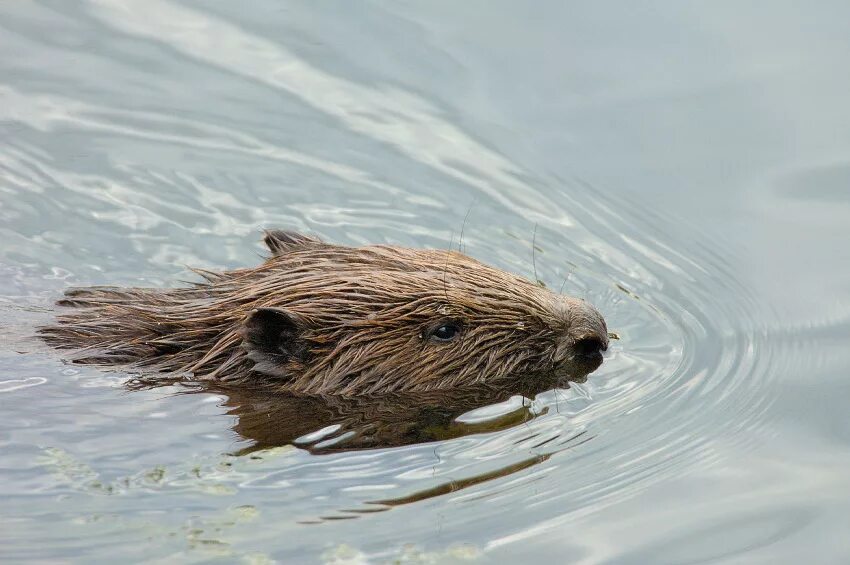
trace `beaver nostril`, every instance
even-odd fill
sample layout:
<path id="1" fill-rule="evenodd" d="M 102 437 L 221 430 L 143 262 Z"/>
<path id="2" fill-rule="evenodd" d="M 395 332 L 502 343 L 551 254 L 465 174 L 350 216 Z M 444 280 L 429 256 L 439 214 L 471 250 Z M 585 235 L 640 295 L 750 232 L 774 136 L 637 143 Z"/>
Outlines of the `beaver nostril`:
<path id="1" fill-rule="evenodd" d="M 600 338 L 593 336 L 589 336 L 576 341 L 573 346 L 575 353 L 580 356 L 587 357 L 591 357 L 602 354 L 600 353 L 608 349 Z"/>

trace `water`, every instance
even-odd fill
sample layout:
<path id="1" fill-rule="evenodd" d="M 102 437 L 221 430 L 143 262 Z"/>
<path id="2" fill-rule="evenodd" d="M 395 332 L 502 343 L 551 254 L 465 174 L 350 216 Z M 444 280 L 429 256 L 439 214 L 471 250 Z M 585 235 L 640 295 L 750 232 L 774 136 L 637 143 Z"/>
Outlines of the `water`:
<path id="1" fill-rule="evenodd" d="M 749 4 L 735 2 L 611 4 L 448 2 L 377 4 L 252 2 L 250 8 L 226 2 L 100 0 L 91 2 L 9 2 L 0 7 L 0 401 L 0 559 L 11 561 L 356 562 L 402 559 L 429 562 L 538 560 L 587 563 L 840 562 L 850 561 L 850 421 L 847 416 L 850 321 L 850 71 L 850 8 L 842 2 Z M 318 452 L 294 447 L 277 426 L 257 425 L 256 416 L 311 424 L 312 407 L 280 408 L 255 399 L 163 389 L 127 392 L 121 375 L 68 365 L 28 337 L 64 287 L 75 284 L 171 285 L 193 277 L 184 267 L 229 268 L 256 264 L 261 227 L 294 227 L 345 244 L 379 243 L 446 248 L 457 243 L 467 212 L 462 245 L 470 255 L 593 301 L 618 335 L 603 366 L 584 383 L 539 395 L 530 406 L 515 398 L 465 414 L 455 428 L 394 447 Z M 317 421 L 305 448 L 334 433 Z"/>

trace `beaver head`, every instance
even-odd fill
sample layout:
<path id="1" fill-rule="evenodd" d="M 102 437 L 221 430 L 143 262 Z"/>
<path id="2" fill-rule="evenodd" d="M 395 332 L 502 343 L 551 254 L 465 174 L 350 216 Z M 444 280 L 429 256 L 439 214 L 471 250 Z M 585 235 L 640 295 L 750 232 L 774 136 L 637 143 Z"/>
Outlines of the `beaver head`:
<path id="1" fill-rule="evenodd" d="M 455 251 L 416 249 L 382 245 L 359 247 L 332 245 L 308 236 L 282 231 L 268 231 L 264 239 L 272 255 L 257 268 L 221 272 L 197 271 L 206 281 L 183 289 L 128 289 L 97 287 L 70 290 L 59 304 L 76 308 L 41 330 L 43 337 L 58 347 L 82 348 L 77 362 L 119 365 L 135 370 L 173 373 L 188 379 L 214 379 L 219 382 L 264 382 L 294 393 L 353 394 L 422 391 L 481 384 L 508 387 L 517 376 L 553 372 L 578 364 L 586 370 L 596 369 L 609 342 L 605 322 L 597 310 L 582 300 L 559 295 L 520 277 L 486 265 Z"/>

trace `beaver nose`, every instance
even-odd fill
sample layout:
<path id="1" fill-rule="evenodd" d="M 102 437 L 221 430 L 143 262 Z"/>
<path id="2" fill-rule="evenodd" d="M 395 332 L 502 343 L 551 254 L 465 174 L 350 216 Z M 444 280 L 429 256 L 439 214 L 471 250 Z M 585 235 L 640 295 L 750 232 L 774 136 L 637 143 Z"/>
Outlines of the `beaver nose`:
<path id="1" fill-rule="evenodd" d="M 571 340 L 574 354 L 580 357 L 601 361 L 601 353 L 608 349 L 608 338 L 607 327 L 601 313 L 585 301 L 579 301 L 570 308 L 570 327 L 568 333 Z"/>
<path id="2" fill-rule="evenodd" d="M 594 336 L 590 336 L 579 339 L 573 346 L 576 355 L 584 357 L 593 357 L 601 354 L 601 352 L 606 351 L 607 347 L 604 342 L 599 338 Z"/>

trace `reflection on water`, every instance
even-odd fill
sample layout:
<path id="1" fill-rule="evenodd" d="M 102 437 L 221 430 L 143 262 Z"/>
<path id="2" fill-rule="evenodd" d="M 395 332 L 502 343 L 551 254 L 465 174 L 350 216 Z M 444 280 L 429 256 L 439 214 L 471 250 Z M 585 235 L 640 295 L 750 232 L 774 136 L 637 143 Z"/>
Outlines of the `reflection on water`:
<path id="1" fill-rule="evenodd" d="M 829 1 L 806 7 L 776 3 L 769 12 L 737 3 L 685 4 L 653 2 L 627 7 L 542 2 L 532 13 L 521 3 L 372 5 L 257 2 L 250 5 L 169 0 L 95 0 L 81 4 L 44 0 L 0 6 L 0 407 L 0 546 L 9 561 L 218 561 L 547 560 L 554 562 L 846 561 L 850 555 L 845 526 L 849 498 L 846 413 L 850 292 L 846 185 L 850 124 L 846 4 Z M 30 337 L 66 287 L 83 285 L 170 286 L 191 276 L 183 265 L 221 270 L 255 262 L 257 228 L 282 226 L 348 244 L 381 243 L 446 249 L 460 241 L 470 255 L 596 304 L 620 339 L 612 341 L 603 366 L 585 381 L 516 396 L 455 391 L 446 398 L 306 400 L 235 391 L 125 390 L 126 375 L 66 364 Z"/>
<path id="2" fill-rule="evenodd" d="M 349 449 L 391 447 L 450 439 L 478 432 L 496 431 L 527 421 L 534 416 L 525 404 L 499 418 L 476 424 L 467 424 L 456 421 L 457 417 L 472 409 L 497 402 L 505 396 L 494 391 L 460 391 L 456 394 L 420 395 L 392 395 L 388 398 L 330 397 L 297 396 L 267 393 L 249 394 L 230 393 L 227 400 L 228 414 L 238 416 L 233 429 L 243 438 L 253 442 L 252 446 L 239 452 L 244 454 L 260 449 L 292 444 L 309 449 L 315 453 Z"/>
<path id="3" fill-rule="evenodd" d="M 225 391 L 227 414 L 237 418 L 232 430 L 251 444 L 237 451 L 236 456 L 244 456 L 278 447 L 293 445 L 316 454 L 323 454 L 362 449 L 387 448 L 449 440 L 475 434 L 495 433 L 523 424 L 548 411 L 527 398 L 500 390 L 480 388 L 475 389 L 421 393 L 395 394 L 377 398 L 329 396 L 325 397 L 305 396 L 257 391 Z M 445 482 L 400 496 L 366 501 L 364 508 L 344 510 L 343 517 L 353 517 L 454 492 L 492 480 L 505 477 L 544 462 L 554 453 L 583 442 L 584 431 L 560 443 L 558 447 L 505 466 L 459 479 L 447 478 Z M 340 519 L 339 514 L 323 516 L 321 520 Z M 538 445 L 538 449 L 555 438 L 547 438 Z M 321 523 L 312 519 L 300 523 Z"/>
<path id="4" fill-rule="evenodd" d="M 233 429 L 241 438 L 252 441 L 252 446 L 239 451 L 243 454 L 264 449 L 292 444 L 319 453 L 369 448 L 384 448 L 452 439 L 478 433 L 494 432 L 527 422 L 537 416 L 531 400 L 520 395 L 520 388 L 509 391 L 484 386 L 417 393 L 400 393 L 377 396 L 307 396 L 256 390 L 233 390 L 221 391 L 226 397 L 227 414 L 238 417 Z M 548 383 L 557 382 L 562 388 L 569 385 L 566 376 Z M 471 413 L 475 410 L 490 405 L 486 412 Z M 587 375 L 573 375 L 573 380 L 584 380 Z M 547 381 L 542 379 L 534 383 L 539 386 Z"/>

